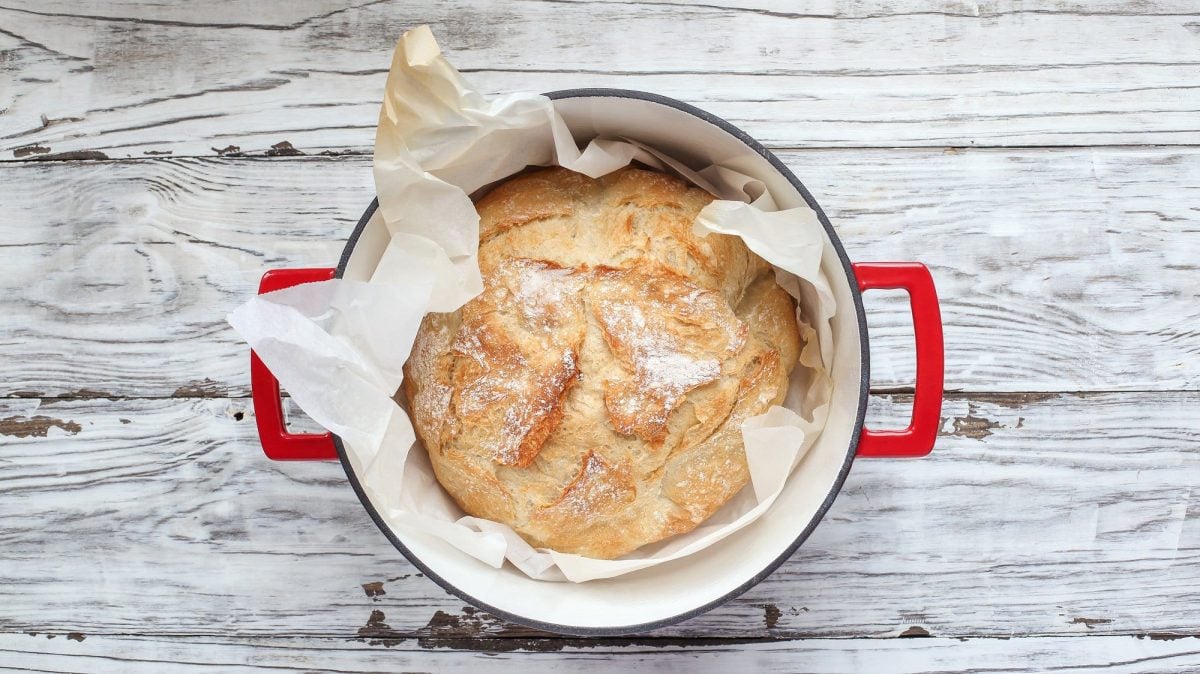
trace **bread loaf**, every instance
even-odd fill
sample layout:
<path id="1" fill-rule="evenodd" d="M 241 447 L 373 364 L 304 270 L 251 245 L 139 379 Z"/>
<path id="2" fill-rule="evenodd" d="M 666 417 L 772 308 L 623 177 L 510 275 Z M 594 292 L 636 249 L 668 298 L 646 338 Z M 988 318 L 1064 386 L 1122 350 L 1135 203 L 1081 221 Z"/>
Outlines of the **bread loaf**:
<path id="1" fill-rule="evenodd" d="M 522 174 L 496 187 L 476 204 L 481 219 L 479 258 L 485 291 L 457 311 L 426 316 L 406 367 L 402 392 L 440 483 L 467 514 L 508 524 L 533 546 L 606 559 L 622 556 L 641 546 L 692 530 L 730 499 L 749 479 L 740 430 L 743 421 L 782 401 L 800 348 L 794 300 L 776 283 L 773 268 L 732 235 L 695 236 L 692 227 L 697 214 L 713 197 L 677 178 L 631 166 L 595 180 L 559 167 Z"/>

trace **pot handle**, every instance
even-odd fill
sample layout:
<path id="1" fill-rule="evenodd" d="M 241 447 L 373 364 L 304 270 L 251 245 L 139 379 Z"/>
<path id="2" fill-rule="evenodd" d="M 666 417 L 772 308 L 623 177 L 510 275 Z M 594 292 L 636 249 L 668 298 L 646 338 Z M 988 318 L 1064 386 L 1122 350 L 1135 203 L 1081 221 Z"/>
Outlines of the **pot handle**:
<path id="1" fill-rule="evenodd" d="M 318 434 L 295 434 L 287 432 L 284 419 L 279 382 L 252 349 L 250 358 L 251 393 L 260 440 L 265 454 L 272 460 L 337 460 L 338 456 L 330 433 Z M 335 270 L 330 268 L 292 269 L 269 270 L 262 276 L 257 294 L 263 294 L 305 283 L 329 280 L 334 277 Z"/>
<path id="2" fill-rule="evenodd" d="M 907 428 L 899 431 L 876 431 L 863 428 L 858 445 L 857 457 L 923 457 L 931 452 L 939 429 L 944 380 L 944 354 L 943 333 L 938 299 L 930 272 L 925 265 L 913 262 L 882 262 L 878 263 L 855 263 L 853 267 L 860 291 L 875 289 L 902 289 L 908 292 L 914 325 L 916 356 L 916 379 L 912 418 Z"/>

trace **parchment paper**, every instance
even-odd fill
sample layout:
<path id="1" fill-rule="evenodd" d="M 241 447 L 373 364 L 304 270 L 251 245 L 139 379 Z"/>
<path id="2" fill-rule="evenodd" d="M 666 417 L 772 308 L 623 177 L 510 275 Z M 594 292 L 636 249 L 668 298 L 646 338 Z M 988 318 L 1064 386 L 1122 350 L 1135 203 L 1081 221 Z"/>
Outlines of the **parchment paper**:
<path id="1" fill-rule="evenodd" d="M 549 99 L 537 94 L 516 94 L 489 100 L 470 87 L 444 58 L 427 26 L 401 36 L 394 54 L 377 131 L 374 171 L 381 212 L 392 238 L 369 282 L 338 280 L 308 284 L 253 298 L 233 312 L 228 319 L 310 417 L 344 440 L 355 471 L 374 506 L 396 533 L 423 532 L 443 539 L 484 563 L 498 568 L 506 560 L 535 579 L 581 581 L 616 576 L 697 552 L 756 520 L 773 503 L 791 473 L 824 426 L 831 389 L 827 371 L 833 357 L 830 319 L 837 307 L 820 266 L 825 237 L 814 212 L 806 207 L 780 211 L 761 182 L 722 166 L 689 167 L 629 139 L 593 138 L 581 151 Z M 784 404 L 746 421 L 742 429 L 752 484 L 693 532 L 642 548 L 621 560 L 600 560 L 531 547 L 506 525 L 466 516 L 438 484 L 406 412 L 392 400 L 424 313 L 453 311 L 483 290 L 477 259 L 479 219 L 468 194 L 530 166 L 557 164 L 592 177 L 602 176 L 635 160 L 680 175 L 720 197 L 702 210 L 695 225 L 697 233 L 719 232 L 741 236 L 750 248 L 775 266 L 781 285 L 806 305 L 799 314 L 806 343 Z"/>

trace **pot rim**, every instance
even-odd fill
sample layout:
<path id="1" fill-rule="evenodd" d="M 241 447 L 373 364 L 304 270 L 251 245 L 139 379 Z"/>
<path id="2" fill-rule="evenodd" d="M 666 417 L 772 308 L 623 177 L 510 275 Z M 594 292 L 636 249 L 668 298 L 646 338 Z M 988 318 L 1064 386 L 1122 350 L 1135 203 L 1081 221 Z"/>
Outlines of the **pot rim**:
<path id="1" fill-rule="evenodd" d="M 673 616 L 638 624 L 601 627 L 585 627 L 544 622 L 497 608 L 468 594 L 443 578 L 406 546 L 384 521 L 366 494 L 352 467 L 341 436 L 331 435 L 340 461 L 357 496 L 375 524 L 404 557 L 427 577 L 451 594 L 493 615 L 513 623 L 544 631 L 567 635 L 601 637 L 640 633 L 676 624 L 705 613 L 741 595 L 768 577 L 803 544 L 821 522 L 840 492 L 852 466 L 863 427 L 869 394 L 870 371 L 868 331 L 862 298 L 851 262 L 829 220 L 815 199 L 796 176 L 767 148 L 727 121 L 692 105 L 661 95 L 634 90 L 602 88 L 579 88 L 553 91 L 544 95 L 553 100 L 576 98 L 627 98 L 648 101 L 678 110 L 699 118 L 730 134 L 768 161 L 799 193 L 810 208 L 815 211 L 842 265 L 852 296 L 860 334 L 860 380 L 859 403 L 845 459 L 829 491 L 809 522 L 784 552 L 745 582 L 717 599 Z M 354 248 L 378 206 L 377 196 L 367 208 L 348 239 L 336 269 L 335 278 L 342 278 Z"/>

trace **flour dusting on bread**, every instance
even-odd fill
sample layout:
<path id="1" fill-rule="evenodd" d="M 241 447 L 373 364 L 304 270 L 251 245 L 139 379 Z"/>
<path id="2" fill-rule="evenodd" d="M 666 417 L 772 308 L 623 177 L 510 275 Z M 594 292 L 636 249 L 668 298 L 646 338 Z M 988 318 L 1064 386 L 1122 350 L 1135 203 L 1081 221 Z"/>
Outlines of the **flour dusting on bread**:
<path id="1" fill-rule="evenodd" d="M 629 167 L 595 180 L 558 168 L 539 170 L 505 181 L 476 203 L 481 219 L 480 265 L 485 291 L 455 313 L 427 315 L 407 365 L 402 391 L 440 483 L 468 514 L 503 521 L 533 545 L 607 560 L 693 528 L 728 501 L 749 479 L 740 431 L 741 422 L 782 401 L 800 349 L 794 301 L 775 283 L 773 269 L 735 237 L 716 234 L 701 238 L 692 233 L 692 222 L 712 196 L 670 175 Z"/>

